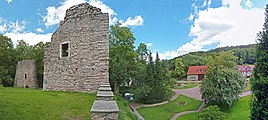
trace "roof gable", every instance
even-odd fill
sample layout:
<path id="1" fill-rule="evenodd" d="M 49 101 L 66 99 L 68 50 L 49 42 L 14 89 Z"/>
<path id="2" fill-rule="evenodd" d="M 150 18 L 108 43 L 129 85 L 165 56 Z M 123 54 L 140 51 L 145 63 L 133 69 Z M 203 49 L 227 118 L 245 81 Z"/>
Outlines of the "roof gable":
<path id="1" fill-rule="evenodd" d="M 189 66 L 188 70 L 187 75 L 195 75 L 204 74 L 202 75 L 206 74 L 207 71 L 205 70 L 209 67 L 207 66 Z"/>

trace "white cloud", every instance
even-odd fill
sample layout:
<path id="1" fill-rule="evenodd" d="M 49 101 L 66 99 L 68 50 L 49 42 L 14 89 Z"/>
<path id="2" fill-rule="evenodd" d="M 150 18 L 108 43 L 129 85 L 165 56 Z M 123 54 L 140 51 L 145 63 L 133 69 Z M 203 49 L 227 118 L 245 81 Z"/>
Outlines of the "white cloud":
<path id="1" fill-rule="evenodd" d="M 136 16 L 133 18 L 130 17 L 128 18 L 127 19 L 124 23 L 124 21 L 120 21 L 123 27 L 124 26 L 138 26 L 143 25 L 144 21 L 142 17 L 139 15 L 140 16 Z"/>
<path id="2" fill-rule="evenodd" d="M 13 1 L 11 0 L 6 0 L 8 3 L 9 4 Z"/>
<path id="3" fill-rule="evenodd" d="M 18 20 L 15 22 L 10 22 L 9 27 L 9 29 L 13 30 L 11 31 L 15 33 L 20 32 L 24 30 L 26 25 L 26 21 L 22 21 L 20 24 L 18 21 Z"/>
<path id="4" fill-rule="evenodd" d="M 0 25 L 0 33 L 2 33 L 6 31 L 7 30 L 7 26 L 5 22 L 4 24 Z"/>
<path id="5" fill-rule="evenodd" d="M 31 45 L 37 44 L 38 43 L 42 41 L 45 42 L 50 42 L 51 40 L 52 33 L 42 34 L 38 34 L 30 32 L 26 33 L 7 33 L 3 35 L 7 36 L 12 39 L 12 41 L 15 45 L 17 44 L 17 40 L 23 40 Z"/>
<path id="6" fill-rule="evenodd" d="M 193 38 L 193 40 L 185 44 L 180 47 L 175 51 L 171 51 L 165 52 L 163 56 L 176 56 L 196 51 L 203 51 L 205 46 L 208 46 L 214 43 L 218 44 L 217 47 L 233 46 L 240 45 L 244 45 L 251 44 L 255 43 L 256 38 L 256 34 L 261 30 L 262 30 L 262 26 L 264 21 L 264 9 L 254 8 L 247 9 L 243 9 L 240 4 L 243 0 L 222 0 L 223 6 L 216 8 L 210 8 L 203 10 L 197 11 L 197 18 L 194 19 L 194 23 L 191 27 L 189 34 L 189 36 Z"/>
<path id="7" fill-rule="evenodd" d="M 60 4 L 62 5 L 58 7 L 57 8 L 53 6 L 49 6 L 46 10 L 47 10 L 47 12 L 46 16 L 43 17 L 43 21 L 47 27 L 60 23 L 64 18 L 66 10 L 72 6 L 75 5 L 86 2 L 85 0 L 66 0 Z"/>
<path id="8" fill-rule="evenodd" d="M 144 44 L 148 47 L 146 48 L 152 47 L 152 44 L 154 43 L 146 43 Z"/>
<path id="9" fill-rule="evenodd" d="M 3 20 L 0 16 L 0 33 L 2 33 L 6 31 L 7 31 L 7 25 L 5 21 L 6 20 Z"/>
<path id="10" fill-rule="evenodd" d="M 252 7 L 252 4 L 250 0 L 246 0 L 246 1 L 245 5 L 250 8 Z"/>
<path id="11" fill-rule="evenodd" d="M 41 28 L 37 28 L 36 31 L 40 33 L 44 32 Z"/>
<path id="12" fill-rule="evenodd" d="M 63 1 L 59 7 L 51 6 L 50 6 L 46 9 L 47 11 L 46 15 L 43 17 L 43 21 L 47 27 L 55 25 L 59 23 L 64 19 L 65 13 L 67 9 L 74 5 L 87 2 L 93 6 L 100 8 L 102 12 L 110 14 L 109 15 L 109 23 L 112 25 L 116 23 L 118 21 L 124 21 L 122 20 L 118 20 L 117 15 L 117 13 L 112 9 L 101 1 L 99 0 L 65 0 L 64 3 Z M 143 20 L 141 16 L 137 16 L 134 18 L 129 17 L 126 22 L 124 22 L 126 26 L 137 26 L 142 25 L 144 21 Z"/>

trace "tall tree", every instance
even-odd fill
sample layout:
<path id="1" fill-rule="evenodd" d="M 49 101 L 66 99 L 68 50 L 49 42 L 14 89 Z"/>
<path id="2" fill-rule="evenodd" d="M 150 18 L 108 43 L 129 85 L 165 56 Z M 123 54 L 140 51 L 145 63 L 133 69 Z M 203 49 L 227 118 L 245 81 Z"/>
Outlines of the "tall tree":
<path id="1" fill-rule="evenodd" d="M 119 92 L 119 84 L 123 84 L 127 83 L 132 79 L 135 74 L 135 65 L 138 58 L 138 56 L 134 49 L 135 48 L 133 44 L 134 44 L 135 39 L 129 27 L 121 27 L 118 23 L 117 25 L 111 26 L 111 28 L 109 38 L 109 64 L 110 64 L 109 71 L 109 75 L 110 83 L 115 86 L 113 86 L 115 92 Z"/>
<path id="2" fill-rule="evenodd" d="M 182 58 L 176 58 L 175 61 L 175 69 L 172 73 L 173 77 L 179 79 L 181 79 L 185 76 L 186 72 L 184 70 L 184 64 Z"/>
<path id="3" fill-rule="evenodd" d="M 208 63 L 208 67 L 206 77 L 202 82 L 201 85 L 201 89 L 202 97 L 205 101 L 206 103 L 210 103 L 220 105 L 227 105 L 231 106 L 233 102 L 234 101 L 238 99 L 239 99 L 239 95 L 241 94 L 244 87 L 245 82 L 245 78 L 236 70 L 236 58 L 230 51 L 228 52 L 221 52 L 219 56 L 216 56 L 214 60 L 212 60 Z"/>
<path id="4" fill-rule="evenodd" d="M 7 36 L 0 35 L 0 84 L 3 84 L 5 86 L 13 86 L 14 79 L 15 75 L 16 64 L 14 52 L 13 44 L 10 38 L 6 37 Z"/>
<path id="5" fill-rule="evenodd" d="M 259 32 L 258 35 L 258 43 L 256 51 L 257 56 L 256 59 L 255 67 L 254 69 L 253 76 L 251 79 L 252 88 L 253 92 L 254 98 L 251 108 L 251 120 L 267 120 L 268 118 L 268 3 L 266 6 L 265 12 L 266 10 L 265 16 L 266 14 L 263 31 Z"/>

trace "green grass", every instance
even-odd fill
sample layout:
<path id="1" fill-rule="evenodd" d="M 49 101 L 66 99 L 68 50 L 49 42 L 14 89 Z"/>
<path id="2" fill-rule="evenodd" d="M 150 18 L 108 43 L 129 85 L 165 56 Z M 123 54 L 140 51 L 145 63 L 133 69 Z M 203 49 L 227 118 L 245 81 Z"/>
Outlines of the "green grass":
<path id="1" fill-rule="evenodd" d="M 232 107 L 228 108 L 221 108 L 223 112 L 227 113 L 228 119 L 229 120 L 250 120 L 250 104 L 249 106 L 252 97 L 249 95 L 250 96 L 243 97 L 238 101 L 233 104 Z M 189 113 L 191 114 L 187 114 L 182 116 L 177 119 L 178 120 L 197 120 L 198 116 L 198 113 Z"/>
<path id="2" fill-rule="evenodd" d="M 0 88 L 0 120 L 71 120 L 75 119 L 84 120 L 90 120 L 90 110 L 93 103 L 96 97 L 96 93 L 88 93 L 66 92 L 45 91 L 33 89 L 11 88 L 7 88 L 3 87 L 5 88 Z M 131 113 L 126 101 L 122 99 L 115 97 L 118 104 L 119 110 L 120 108 L 119 115 L 119 120 L 132 120 L 137 118 Z"/>
<path id="3" fill-rule="evenodd" d="M 251 86 L 250 81 L 246 81 L 246 85 L 243 91 L 244 92 L 251 90 Z"/>
<path id="4" fill-rule="evenodd" d="M 175 86 L 174 90 L 175 89 L 178 89 L 176 90 L 183 89 L 192 88 L 197 86 L 201 83 L 197 82 L 180 82 L 185 84 L 183 85 L 185 86 Z"/>
<path id="5" fill-rule="evenodd" d="M 226 112 L 229 120 L 250 120 L 250 102 L 252 98 L 252 96 L 250 95 L 248 96 L 242 97 L 239 101 L 235 102 L 231 108 L 227 109 L 223 109 L 224 112 Z"/>
<path id="6" fill-rule="evenodd" d="M 115 101 L 116 99 L 119 109 L 120 109 L 118 119 L 121 120 L 136 120 L 138 119 L 135 114 L 132 113 L 129 104 L 128 106 L 128 101 L 118 96 L 115 96 Z"/>
<path id="7" fill-rule="evenodd" d="M 201 101 L 196 100 L 182 95 L 180 95 L 173 101 L 172 101 L 169 103 L 158 106 L 152 107 L 148 107 L 138 108 L 137 111 L 145 118 L 143 119 L 150 120 L 168 120 L 172 118 L 175 114 L 183 111 L 192 110 L 199 109 L 197 108 L 201 105 Z M 179 103 L 181 101 L 187 101 L 187 104 L 182 106 L 177 105 L 178 101 Z"/>
<path id="8" fill-rule="evenodd" d="M 96 95 L 94 94 L 83 93 L 67 92 L 54 92 L 38 90 L 31 89 L 11 88 L 4 88 L 0 90 L 0 120 L 36 120 L 47 119 L 52 120 L 75 119 L 89 119 L 90 114 L 90 110 Z"/>
<path id="9" fill-rule="evenodd" d="M 188 113 L 190 114 L 183 115 L 180 117 L 175 120 L 198 120 L 198 113 Z"/>

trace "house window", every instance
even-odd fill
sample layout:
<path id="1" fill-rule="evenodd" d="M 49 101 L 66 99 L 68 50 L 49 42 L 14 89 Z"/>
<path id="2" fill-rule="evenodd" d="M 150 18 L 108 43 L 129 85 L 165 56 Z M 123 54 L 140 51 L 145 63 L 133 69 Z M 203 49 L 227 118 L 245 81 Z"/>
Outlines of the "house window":
<path id="1" fill-rule="evenodd" d="M 27 79 L 27 74 L 24 75 L 25 79 Z"/>
<path id="2" fill-rule="evenodd" d="M 65 43 L 61 43 L 60 50 L 60 56 L 63 57 L 69 57 L 70 55 L 70 50 L 69 46 L 70 48 L 69 42 L 63 42 Z"/>

